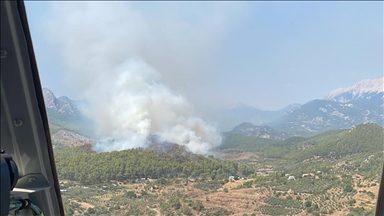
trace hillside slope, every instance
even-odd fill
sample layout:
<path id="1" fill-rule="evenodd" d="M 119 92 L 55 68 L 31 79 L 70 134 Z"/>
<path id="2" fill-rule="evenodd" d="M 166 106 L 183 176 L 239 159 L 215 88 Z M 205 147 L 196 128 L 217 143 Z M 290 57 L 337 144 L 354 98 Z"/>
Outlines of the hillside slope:
<path id="1" fill-rule="evenodd" d="M 370 124 L 362 124 L 355 126 L 350 129 L 336 130 L 331 130 L 308 138 L 300 137 L 292 137 L 285 140 L 274 140 L 257 137 L 248 136 L 240 134 L 230 134 L 226 136 L 223 143 L 219 148 L 220 150 L 231 149 L 236 149 L 242 151 L 256 151 L 263 150 L 268 151 L 277 147 L 281 152 L 286 151 L 284 157 L 297 161 L 301 161 L 315 156 L 328 157 L 342 157 L 355 154 L 364 153 L 373 153 L 382 152 L 384 147 L 384 128 L 376 124 L 368 123 Z"/>

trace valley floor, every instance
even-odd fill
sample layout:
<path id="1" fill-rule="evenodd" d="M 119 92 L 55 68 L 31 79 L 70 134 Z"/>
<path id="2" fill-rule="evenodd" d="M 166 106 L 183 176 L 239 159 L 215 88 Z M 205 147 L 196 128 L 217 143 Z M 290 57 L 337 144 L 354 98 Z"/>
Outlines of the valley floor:
<path id="1" fill-rule="evenodd" d="M 350 193 L 336 184 L 324 191 L 316 194 L 306 193 L 299 190 L 293 190 L 297 184 L 306 187 L 307 181 L 303 179 L 296 180 L 296 184 L 288 185 L 285 190 L 278 186 L 261 186 L 251 179 L 228 182 L 214 189 L 200 187 L 210 181 L 192 182 L 186 183 L 182 180 L 175 179 L 167 185 L 156 186 L 153 182 L 127 183 L 118 182 L 111 184 L 87 186 L 82 186 L 75 182 L 65 181 L 62 194 L 68 213 L 75 215 L 173 215 L 299 215 L 370 215 L 369 212 L 375 207 L 376 197 L 379 185 L 377 181 L 363 181 L 354 179 L 353 189 Z M 321 185 L 322 180 L 318 178 L 318 184 Z"/>

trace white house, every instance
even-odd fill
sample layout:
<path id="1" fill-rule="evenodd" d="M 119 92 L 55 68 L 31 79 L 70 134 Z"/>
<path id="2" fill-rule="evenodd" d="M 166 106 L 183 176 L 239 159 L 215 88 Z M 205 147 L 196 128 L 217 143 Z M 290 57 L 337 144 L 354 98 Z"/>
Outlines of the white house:
<path id="1" fill-rule="evenodd" d="M 303 174 L 302 177 L 308 177 L 310 175 L 308 174 Z"/>

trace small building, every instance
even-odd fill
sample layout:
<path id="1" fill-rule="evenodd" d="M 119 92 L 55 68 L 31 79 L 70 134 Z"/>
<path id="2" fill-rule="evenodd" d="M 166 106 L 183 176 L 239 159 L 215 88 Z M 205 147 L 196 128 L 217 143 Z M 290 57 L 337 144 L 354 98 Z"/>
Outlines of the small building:
<path id="1" fill-rule="evenodd" d="M 315 173 L 319 174 L 322 174 L 322 171 L 318 171 Z"/>
<path id="2" fill-rule="evenodd" d="M 230 182 L 234 182 L 235 181 L 235 177 L 233 176 L 229 176 L 229 180 Z"/>
<path id="3" fill-rule="evenodd" d="M 295 177 L 294 176 L 290 176 L 289 175 L 288 180 L 295 180 Z"/>
<path id="4" fill-rule="evenodd" d="M 290 176 L 290 174 L 285 174 L 285 178 L 286 177 Z"/>
<path id="5" fill-rule="evenodd" d="M 303 179 L 304 177 L 308 177 L 310 175 L 308 174 L 304 174 L 302 175 Z"/>

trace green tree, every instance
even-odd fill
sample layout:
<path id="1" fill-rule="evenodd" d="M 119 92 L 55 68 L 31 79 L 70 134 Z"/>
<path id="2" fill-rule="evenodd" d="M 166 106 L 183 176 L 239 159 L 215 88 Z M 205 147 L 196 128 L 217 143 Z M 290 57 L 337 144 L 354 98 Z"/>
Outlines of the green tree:
<path id="1" fill-rule="evenodd" d="M 204 207 L 201 201 L 200 200 L 196 200 L 192 202 L 192 208 L 195 210 L 200 211 L 204 209 Z"/>
<path id="2" fill-rule="evenodd" d="M 306 206 L 304 207 L 311 207 L 312 205 L 312 201 L 308 200 L 307 200 L 304 205 Z"/>
<path id="3" fill-rule="evenodd" d="M 353 189 L 352 185 L 348 184 L 343 188 L 343 190 L 345 193 L 349 193 L 353 191 Z"/>
<path id="4" fill-rule="evenodd" d="M 188 216 L 192 215 L 191 211 L 187 205 L 183 205 L 180 210 L 183 215 L 187 215 Z"/>
<path id="5" fill-rule="evenodd" d="M 181 205 L 181 204 L 179 200 L 177 197 L 173 197 L 168 201 L 170 202 L 168 202 L 171 207 L 175 209 L 180 209 Z"/>
<path id="6" fill-rule="evenodd" d="M 96 212 L 94 208 L 88 208 L 87 212 L 90 214 L 95 214 Z"/>
<path id="7" fill-rule="evenodd" d="M 350 199 L 348 202 L 348 204 L 352 206 L 353 205 L 357 202 L 356 201 L 355 199 Z"/>

